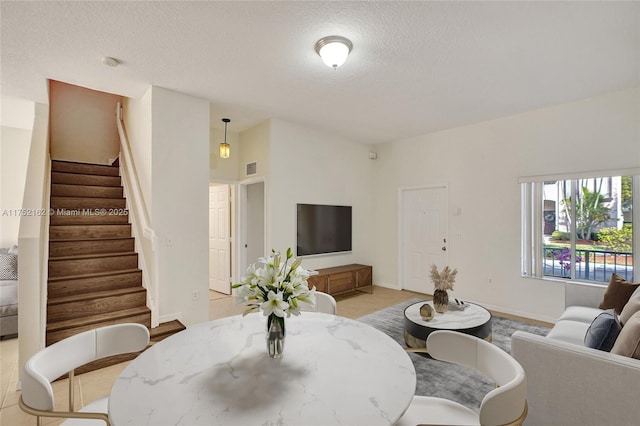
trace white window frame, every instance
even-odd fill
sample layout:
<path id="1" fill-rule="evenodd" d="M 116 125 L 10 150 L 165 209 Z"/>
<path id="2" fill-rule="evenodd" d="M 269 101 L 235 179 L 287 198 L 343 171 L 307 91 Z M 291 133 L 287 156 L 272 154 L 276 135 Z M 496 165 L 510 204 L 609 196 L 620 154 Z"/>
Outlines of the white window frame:
<path id="1" fill-rule="evenodd" d="M 544 275 L 543 265 L 544 255 L 543 243 L 541 238 L 543 221 L 543 202 L 542 204 L 544 182 L 568 180 L 572 181 L 571 191 L 572 211 L 575 211 L 575 193 L 580 190 L 577 187 L 579 179 L 619 176 L 633 176 L 633 194 L 634 206 L 632 216 L 633 227 L 632 246 L 634 257 L 634 281 L 638 281 L 640 277 L 640 269 L 636 269 L 640 256 L 640 168 L 609 170 L 521 177 L 517 180 L 521 185 L 521 246 L 522 258 L 521 273 L 524 277 L 563 282 L 567 281 L 578 282 L 575 278 L 575 267 L 576 253 L 575 249 L 571 250 L 571 279 Z M 571 220 L 571 246 L 575 248 L 576 228 L 576 220 Z M 593 284 L 607 285 L 606 283 L 590 281 L 584 281 Z"/>

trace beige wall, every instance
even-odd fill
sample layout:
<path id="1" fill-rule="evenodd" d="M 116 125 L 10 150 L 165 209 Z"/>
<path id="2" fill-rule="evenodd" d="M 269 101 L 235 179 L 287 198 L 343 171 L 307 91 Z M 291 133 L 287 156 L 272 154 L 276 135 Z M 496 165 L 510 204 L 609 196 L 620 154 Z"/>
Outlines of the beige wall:
<path id="1" fill-rule="evenodd" d="M 639 89 L 634 89 L 529 112 L 513 116 L 421 136 L 380 146 L 371 190 L 375 188 L 374 225 L 369 229 L 375 251 L 373 262 L 377 280 L 391 287 L 401 288 L 402 283 L 398 283 L 398 188 L 445 183 L 449 185 L 450 208 L 461 208 L 462 215 L 450 217 L 450 265 L 459 270 L 453 293 L 454 297 L 478 302 L 501 311 L 553 321 L 564 309 L 564 289 L 561 283 L 521 277 L 520 220 L 520 188 L 517 177 L 537 175 L 640 167 Z M 425 281 L 425 292 L 431 293 L 432 284 Z"/>
<path id="2" fill-rule="evenodd" d="M 119 139 L 117 131 L 115 114 L 117 102 L 122 98 L 120 96 L 92 90 L 52 80 L 50 84 L 50 103 L 51 125 L 50 134 L 52 159 L 100 164 L 109 164 L 110 160 L 117 158 L 119 150 Z"/>

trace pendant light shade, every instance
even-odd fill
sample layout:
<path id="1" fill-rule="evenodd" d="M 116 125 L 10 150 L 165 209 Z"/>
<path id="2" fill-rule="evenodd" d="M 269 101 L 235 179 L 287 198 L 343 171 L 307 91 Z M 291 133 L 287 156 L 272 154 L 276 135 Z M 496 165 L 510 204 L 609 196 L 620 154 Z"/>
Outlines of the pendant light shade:
<path id="1" fill-rule="evenodd" d="M 225 124 L 224 142 L 220 144 L 219 149 L 219 154 L 221 158 L 229 158 L 230 154 L 230 146 L 227 142 L 227 125 L 230 121 L 231 120 L 227 118 L 223 118 L 222 120 Z"/>
<path id="2" fill-rule="evenodd" d="M 316 43 L 315 48 L 316 51 L 326 65 L 335 69 L 344 63 L 353 47 L 351 41 L 344 37 L 340 36 L 329 36 L 321 39 Z"/>

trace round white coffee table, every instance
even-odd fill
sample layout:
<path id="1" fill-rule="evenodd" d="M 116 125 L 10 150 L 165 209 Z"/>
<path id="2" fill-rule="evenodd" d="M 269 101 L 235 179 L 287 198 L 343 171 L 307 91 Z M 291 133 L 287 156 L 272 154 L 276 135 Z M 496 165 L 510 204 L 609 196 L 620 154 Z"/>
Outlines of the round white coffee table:
<path id="1" fill-rule="evenodd" d="M 429 304 L 433 307 L 433 301 L 422 301 L 413 304 L 407 307 L 404 312 L 404 336 L 407 346 L 413 348 L 425 348 L 428 335 L 432 332 L 438 330 L 450 330 L 472 335 L 490 341 L 492 340 L 491 314 L 488 310 L 481 306 L 473 303 L 465 302 L 464 307 L 450 304 L 448 312 L 442 313 L 435 313 L 434 318 L 429 321 L 425 321 L 421 316 L 419 310 L 425 304 Z"/>

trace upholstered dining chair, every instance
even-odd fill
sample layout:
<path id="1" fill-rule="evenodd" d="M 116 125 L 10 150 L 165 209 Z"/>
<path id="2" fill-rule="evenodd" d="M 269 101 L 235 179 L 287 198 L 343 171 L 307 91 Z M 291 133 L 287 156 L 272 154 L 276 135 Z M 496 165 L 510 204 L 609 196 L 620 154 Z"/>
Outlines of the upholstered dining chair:
<path id="1" fill-rule="evenodd" d="M 315 307 L 305 303 L 301 304 L 300 310 L 305 311 L 312 311 L 325 313 L 335 315 L 337 311 L 337 305 L 334 297 L 326 293 L 316 291 L 316 303 Z"/>
<path id="2" fill-rule="evenodd" d="M 40 426 L 42 417 L 56 417 L 69 418 L 63 425 L 109 425 L 107 411 L 108 397 L 97 400 L 75 411 L 74 402 L 74 370 L 93 361 L 115 355 L 140 351 L 149 344 L 149 331 L 144 325 L 132 323 L 127 323 L 101 327 L 74 335 L 46 347 L 28 359 L 23 368 L 22 381 L 22 393 L 19 403 L 22 410 L 37 417 Z M 69 374 L 69 411 L 55 411 L 55 403 L 51 382 L 67 373 Z"/>
<path id="3" fill-rule="evenodd" d="M 427 339 L 427 349 L 432 358 L 457 364 L 471 368 L 488 377 L 496 383 L 496 388 L 487 393 L 483 399 L 478 413 L 456 402 L 441 398 L 418 396 L 414 397 L 408 409 L 395 426 L 438 425 L 521 425 L 527 414 L 526 391 L 526 375 L 520 364 L 506 352 L 491 343 L 473 336 L 457 332 L 441 330 L 431 333 Z"/>

